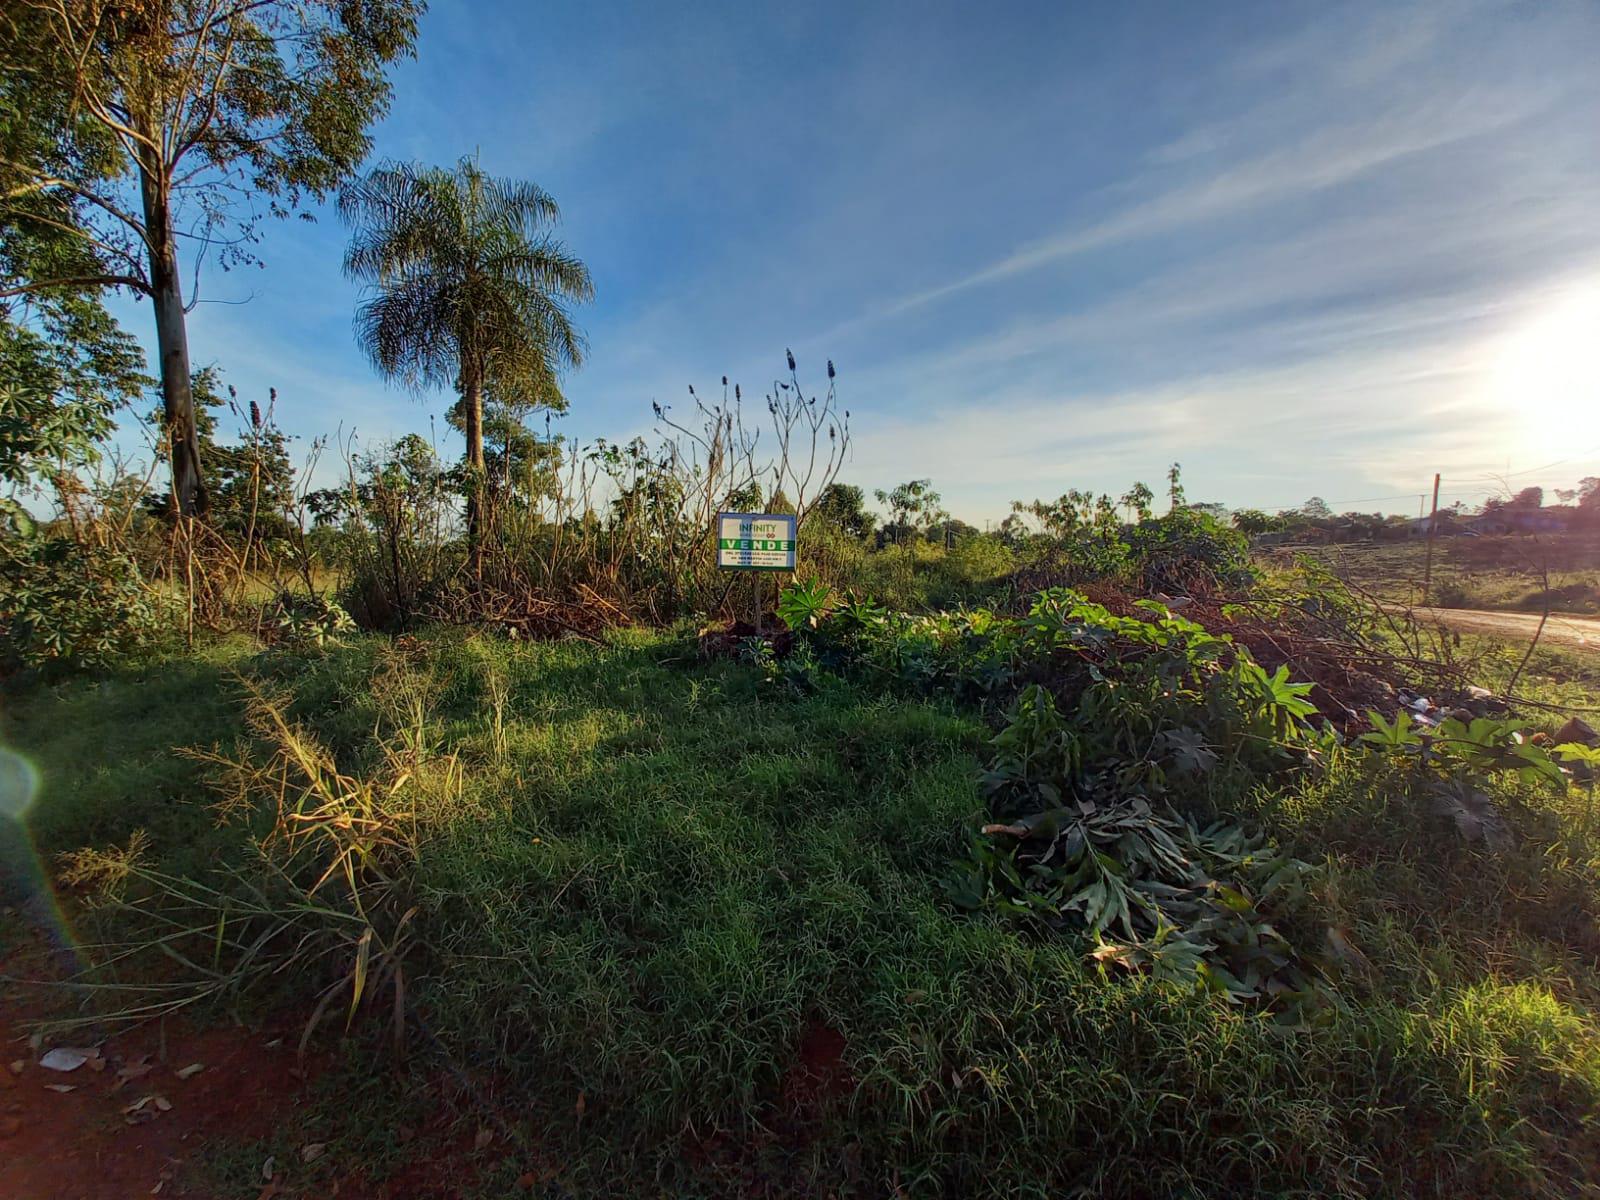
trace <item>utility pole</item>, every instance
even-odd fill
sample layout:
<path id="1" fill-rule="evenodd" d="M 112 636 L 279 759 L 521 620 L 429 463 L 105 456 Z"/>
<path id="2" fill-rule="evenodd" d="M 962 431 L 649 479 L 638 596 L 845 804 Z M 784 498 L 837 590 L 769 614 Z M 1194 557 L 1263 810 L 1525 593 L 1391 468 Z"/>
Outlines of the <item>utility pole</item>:
<path id="1" fill-rule="evenodd" d="M 1422 606 L 1427 607 L 1431 581 L 1431 572 L 1437 525 L 1438 504 L 1441 476 L 1437 472 L 1433 482 L 1432 512 L 1429 518 L 1427 550 L 1425 561 L 1425 572 L 1422 591 Z"/>

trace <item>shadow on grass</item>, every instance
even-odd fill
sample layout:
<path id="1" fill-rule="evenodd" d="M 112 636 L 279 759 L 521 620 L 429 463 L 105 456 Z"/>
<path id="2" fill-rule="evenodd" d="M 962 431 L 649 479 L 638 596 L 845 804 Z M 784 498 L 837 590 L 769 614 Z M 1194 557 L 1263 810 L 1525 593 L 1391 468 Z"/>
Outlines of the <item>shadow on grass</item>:
<path id="1" fill-rule="evenodd" d="M 48 856 L 79 846 L 125 842 L 135 829 L 145 828 L 158 845 L 192 845 L 192 866 L 202 866 L 211 847 L 192 843 L 213 822 L 194 819 L 200 789 L 198 765 L 174 752 L 179 747 L 227 740 L 239 732 L 238 690 L 230 678 L 226 661 L 173 660 L 139 670 L 39 687 L 12 700 L 0 731 L 7 743 L 32 764 L 39 778 L 38 794 L 22 820 L 41 853 Z"/>
<path id="2" fill-rule="evenodd" d="M 1404 928 L 1377 941 L 1400 876 L 1372 878 L 1363 913 L 1395 979 L 1349 988 L 1347 1002 L 1304 1028 L 1285 1029 L 1270 1014 L 1095 967 L 1085 938 L 1038 936 L 947 908 L 937 882 L 978 803 L 974 772 L 985 732 L 973 716 L 830 681 L 801 696 L 736 663 L 697 663 L 686 645 L 659 637 L 531 647 L 442 633 L 407 651 L 367 639 L 320 657 L 267 656 L 250 666 L 297 692 L 296 714 L 357 760 L 396 673 L 425 702 L 430 738 L 462 761 L 464 785 L 447 810 L 430 812 L 415 882 L 421 952 L 409 995 L 429 1034 L 520 1139 L 489 1173 L 504 1194 L 537 1151 L 555 1171 L 549 1194 L 816 1194 L 827 1187 L 858 1194 L 1153 1195 L 1561 1195 L 1600 1092 L 1589 1017 L 1536 982 L 1505 978 L 1458 951 L 1450 963 L 1422 943 L 1409 899 Z M 239 705 L 221 664 L 32 697 L 16 734 L 47 775 L 36 831 L 62 849 L 78 839 L 112 842 L 138 824 L 178 841 L 212 825 L 199 777 L 167 748 L 236 736 Z M 774 1142 L 775 1108 L 810 1029 L 836 1035 L 853 1088 L 803 1139 Z M 350 1116 L 349 1087 L 339 1082 L 317 1139 L 337 1162 L 394 1136 L 383 1102 Z M 1276 816 L 1326 840 L 1359 835 L 1355 796 L 1328 791 Z M 442 1090 L 429 1062 L 394 1087 L 397 1113 Z M 1399 859 L 1426 858 L 1427 846 L 1406 843 Z M 382 1074 L 358 1054 L 351 1073 Z M 1452 924 L 1446 936 L 1467 945 L 1472 933 Z"/>

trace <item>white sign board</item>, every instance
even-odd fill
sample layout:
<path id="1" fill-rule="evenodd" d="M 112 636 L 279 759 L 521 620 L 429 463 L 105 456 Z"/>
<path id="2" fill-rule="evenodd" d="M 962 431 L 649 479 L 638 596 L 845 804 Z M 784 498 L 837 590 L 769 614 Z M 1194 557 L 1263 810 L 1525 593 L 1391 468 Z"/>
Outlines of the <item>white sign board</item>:
<path id="1" fill-rule="evenodd" d="M 717 518 L 717 565 L 719 569 L 794 571 L 796 559 L 796 518 L 789 514 L 718 513 Z"/>

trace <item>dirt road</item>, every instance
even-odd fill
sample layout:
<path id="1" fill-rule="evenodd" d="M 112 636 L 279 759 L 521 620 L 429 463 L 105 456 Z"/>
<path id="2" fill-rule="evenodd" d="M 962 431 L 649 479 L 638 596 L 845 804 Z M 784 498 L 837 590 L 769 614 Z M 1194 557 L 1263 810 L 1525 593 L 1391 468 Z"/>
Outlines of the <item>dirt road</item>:
<path id="1" fill-rule="evenodd" d="M 1465 633 L 1495 634 L 1512 639 L 1530 640 L 1539 624 L 1540 615 L 1533 613 L 1440 608 L 1419 608 L 1412 611 L 1418 619 L 1433 621 Z M 1551 614 L 1540 641 L 1585 650 L 1600 657 L 1600 619 L 1559 614 Z"/>

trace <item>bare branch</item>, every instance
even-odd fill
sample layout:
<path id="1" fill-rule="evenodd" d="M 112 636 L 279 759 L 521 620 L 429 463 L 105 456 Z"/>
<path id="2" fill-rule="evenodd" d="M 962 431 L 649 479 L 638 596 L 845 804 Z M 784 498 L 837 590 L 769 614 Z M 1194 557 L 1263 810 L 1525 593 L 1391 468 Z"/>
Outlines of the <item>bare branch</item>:
<path id="1" fill-rule="evenodd" d="M 0 289 L 0 299 L 37 293 L 57 288 L 126 287 L 146 295 L 151 294 L 147 282 L 132 276 L 118 275 L 84 275 L 32 281 L 28 283 Z"/>

